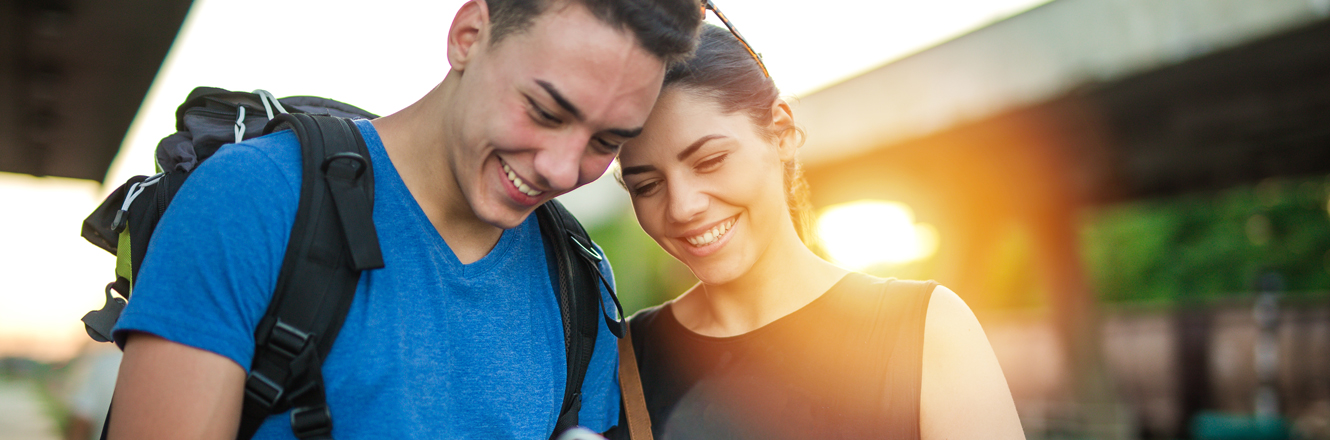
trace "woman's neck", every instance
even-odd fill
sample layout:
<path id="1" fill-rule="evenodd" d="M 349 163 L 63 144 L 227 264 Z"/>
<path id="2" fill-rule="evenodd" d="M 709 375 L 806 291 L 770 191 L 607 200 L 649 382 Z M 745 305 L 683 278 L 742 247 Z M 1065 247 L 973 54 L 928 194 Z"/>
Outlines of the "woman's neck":
<path id="1" fill-rule="evenodd" d="M 687 329 L 703 335 L 717 337 L 735 336 L 755 330 L 800 309 L 818 298 L 849 272 L 820 258 L 805 247 L 791 228 L 788 234 L 777 234 L 782 238 L 774 241 L 747 272 L 728 282 L 721 284 L 699 283 L 675 301 L 673 307 L 675 316 Z"/>

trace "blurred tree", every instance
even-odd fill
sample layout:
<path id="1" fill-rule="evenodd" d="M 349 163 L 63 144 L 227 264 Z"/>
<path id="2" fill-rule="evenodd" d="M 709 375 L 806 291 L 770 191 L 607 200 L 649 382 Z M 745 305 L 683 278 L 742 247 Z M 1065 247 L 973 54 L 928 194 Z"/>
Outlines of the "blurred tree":
<path id="1" fill-rule="evenodd" d="M 1330 177 L 1269 180 L 1256 185 L 1234 188 L 1218 192 L 1133 202 L 1099 208 L 1088 213 L 1083 231 L 1083 253 L 1093 284 L 1101 299 L 1110 302 L 1172 302 L 1180 300 L 1204 300 L 1253 292 L 1259 277 L 1270 272 L 1281 276 L 1286 290 L 1292 295 L 1330 291 L 1330 207 Z"/>

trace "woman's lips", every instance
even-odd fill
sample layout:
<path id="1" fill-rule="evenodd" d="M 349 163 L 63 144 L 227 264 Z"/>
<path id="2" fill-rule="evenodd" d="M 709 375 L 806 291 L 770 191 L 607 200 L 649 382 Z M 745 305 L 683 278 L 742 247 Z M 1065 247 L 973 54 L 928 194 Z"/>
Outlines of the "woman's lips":
<path id="1" fill-rule="evenodd" d="M 690 231 L 690 235 L 686 235 L 676 238 L 683 244 L 683 248 L 689 253 L 697 257 L 704 257 L 714 253 L 727 244 L 730 238 L 734 235 L 734 231 L 739 216 L 735 216 L 719 222 L 709 228 L 698 231 Z"/>

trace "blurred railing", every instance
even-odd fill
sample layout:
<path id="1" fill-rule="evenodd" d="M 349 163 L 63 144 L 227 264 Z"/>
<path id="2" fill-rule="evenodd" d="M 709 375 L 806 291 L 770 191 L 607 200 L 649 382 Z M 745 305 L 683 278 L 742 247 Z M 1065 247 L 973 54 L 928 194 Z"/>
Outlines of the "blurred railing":
<path id="1" fill-rule="evenodd" d="M 1029 438 L 1222 438 L 1215 432 L 1241 428 L 1228 425 L 1255 420 L 1262 386 L 1257 348 L 1264 332 L 1256 310 L 1258 294 L 1199 303 L 1174 305 L 1105 305 L 1102 310 L 1102 363 L 1118 402 L 1076 402 L 1069 398 L 1069 376 L 1053 325 L 1046 313 L 1035 311 L 986 311 L 979 315 L 1004 371 Z M 1273 369 L 1269 389 L 1273 395 L 1274 418 L 1287 436 L 1297 438 L 1330 438 L 1330 292 L 1281 296 L 1273 322 L 1265 331 L 1273 345 Z M 1092 413 L 1111 417 L 1085 417 Z M 1224 420 L 1222 428 L 1211 426 Z M 1102 420 L 1117 421 L 1105 426 Z"/>

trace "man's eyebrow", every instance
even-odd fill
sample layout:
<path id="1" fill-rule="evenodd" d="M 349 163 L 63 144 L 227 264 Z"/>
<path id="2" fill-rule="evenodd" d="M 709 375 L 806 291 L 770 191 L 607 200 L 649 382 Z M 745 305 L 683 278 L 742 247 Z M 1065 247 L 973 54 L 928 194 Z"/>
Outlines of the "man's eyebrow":
<path id="1" fill-rule="evenodd" d="M 565 98 L 561 94 L 553 85 L 548 82 L 541 80 L 535 80 L 535 82 L 549 93 L 558 105 L 573 115 L 576 119 L 580 121 L 584 119 L 583 115 L 578 108 Z"/>
<path id="2" fill-rule="evenodd" d="M 704 144 L 713 139 L 725 137 L 717 134 L 713 134 L 704 136 L 691 144 L 677 155 L 677 160 L 682 161 L 695 152 Z"/>
<path id="3" fill-rule="evenodd" d="M 656 170 L 656 167 L 649 165 L 640 165 L 642 166 L 637 166 L 622 168 L 621 172 L 621 176 L 626 176 L 654 171 Z"/>

